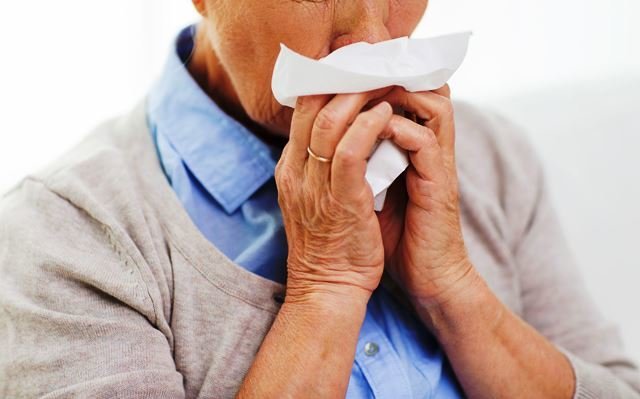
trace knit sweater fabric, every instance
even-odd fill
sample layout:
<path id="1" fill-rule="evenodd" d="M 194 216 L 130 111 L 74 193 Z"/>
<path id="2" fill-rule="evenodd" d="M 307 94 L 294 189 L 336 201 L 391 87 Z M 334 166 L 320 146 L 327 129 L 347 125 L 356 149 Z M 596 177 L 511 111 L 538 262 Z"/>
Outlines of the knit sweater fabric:
<path id="1" fill-rule="evenodd" d="M 75 147 L 43 170 L 26 177 L 0 199 L 0 398 L 87 398 L 233 398 L 282 304 L 286 286 L 252 273 L 229 260 L 201 234 L 181 205 L 162 172 L 147 125 L 143 100 L 132 111 L 101 124 Z M 570 359 L 576 378 L 575 398 L 640 398 L 640 372 L 625 353 L 617 330 L 596 308 L 586 289 L 555 214 L 541 164 L 521 129 L 499 116 L 460 102 L 455 102 L 456 160 L 458 166 L 462 230 L 470 260 L 496 295 L 510 309 L 560 349 Z"/>

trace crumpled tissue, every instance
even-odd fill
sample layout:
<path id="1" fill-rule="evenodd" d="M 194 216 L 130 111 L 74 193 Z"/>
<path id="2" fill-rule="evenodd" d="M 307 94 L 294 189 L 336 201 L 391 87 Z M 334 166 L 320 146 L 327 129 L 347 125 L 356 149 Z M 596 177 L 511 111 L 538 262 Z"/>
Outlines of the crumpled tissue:
<path id="1" fill-rule="evenodd" d="M 461 65 L 465 57 L 471 32 L 461 32 L 429 38 L 419 39 L 403 37 L 373 44 L 359 42 L 345 46 L 318 60 L 303 56 L 281 44 L 281 49 L 275 64 L 272 80 L 272 90 L 277 101 L 285 106 L 294 107 L 298 96 L 324 94 L 355 93 L 368 91 L 391 86 L 401 86 L 410 92 L 434 90 L 443 86 Z M 366 179 L 372 189 L 375 200 L 375 210 L 380 211 L 383 207 L 387 189 L 409 164 L 407 153 L 389 140 L 384 140 L 377 145 L 368 161 L 366 175 Z"/>

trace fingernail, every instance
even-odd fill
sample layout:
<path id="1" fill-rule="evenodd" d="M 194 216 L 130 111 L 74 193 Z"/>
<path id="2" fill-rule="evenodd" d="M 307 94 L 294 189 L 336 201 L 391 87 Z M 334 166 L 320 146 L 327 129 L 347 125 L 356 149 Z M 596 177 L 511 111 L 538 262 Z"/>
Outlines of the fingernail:
<path id="1" fill-rule="evenodd" d="M 387 114 L 391 109 L 391 107 L 389 103 L 385 101 L 382 101 L 373 108 L 374 111 L 380 114 Z"/>

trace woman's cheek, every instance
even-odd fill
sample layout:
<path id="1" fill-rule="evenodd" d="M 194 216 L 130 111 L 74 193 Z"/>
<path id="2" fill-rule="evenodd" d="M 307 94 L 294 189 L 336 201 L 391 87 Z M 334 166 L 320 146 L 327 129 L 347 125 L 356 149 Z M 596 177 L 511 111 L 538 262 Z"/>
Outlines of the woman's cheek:
<path id="1" fill-rule="evenodd" d="M 413 32 L 420 21 L 426 10 L 428 4 L 428 0 L 407 0 L 405 1 L 391 0 L 389 19 L 387 26 L 392 37 L 410 36 Z"/>

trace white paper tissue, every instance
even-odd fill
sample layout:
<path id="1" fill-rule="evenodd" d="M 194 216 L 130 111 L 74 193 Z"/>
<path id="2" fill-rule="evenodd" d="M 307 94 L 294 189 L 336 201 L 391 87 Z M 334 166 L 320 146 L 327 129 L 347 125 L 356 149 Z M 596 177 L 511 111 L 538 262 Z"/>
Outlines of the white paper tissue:
<path id="1" fill-rule="evenodd" d="M 466 53 L 471 32 L 461 32 L 425 39 L 413 39 L 406 37 L 371 44 L 363 42 L 355 43 L 341 48 L 318 60 L 302 56 L 281 44 L 281 50 L 275 64 L 272 80 L 272 90 L 277 101 L 285 106 L 294 107 L 298 96 L 322 94 L 353 93 L 363 92 L 390 86 L 401 86 L 411 92 L 433 90 L 443 86 L 461 65 Z M 405 170 L 409 163 L 407 154 L 389 141 L 383 141 L 375 150 L 369 159 L 366 176 L 375 197 L 375 210 L 382 210 L 388 186 Z"/>

